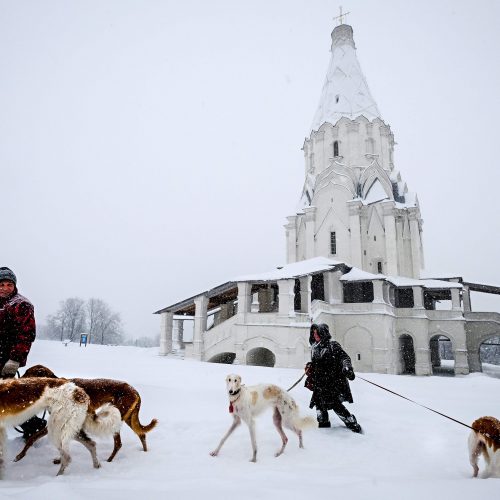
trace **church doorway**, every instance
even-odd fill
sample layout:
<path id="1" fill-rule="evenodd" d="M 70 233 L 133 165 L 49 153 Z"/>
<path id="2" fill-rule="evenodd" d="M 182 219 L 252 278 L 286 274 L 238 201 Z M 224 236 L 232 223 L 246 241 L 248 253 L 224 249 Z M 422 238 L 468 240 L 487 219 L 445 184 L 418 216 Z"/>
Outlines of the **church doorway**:
<path id="1" fill-rule="evenodd" d="M 482 371 L 487 374 L 500 379 L 500 336 L 494 336 L 484 341 L 479 348 L 479 357 Z"/>
<path id="2" fill-rule="evenodd" d="M 249 350 L 246 357 L 246 365 L 257 366 L 274 367 L 276 360 L 275 355 L 269 350 L 265 348 L 260 347 Z"/>
<path id="3" fill-rule="evenodd" d="M 208 360 L 208 362 L 215 363 L 229 364 L 233 364 L 234 361 L 236 357 L 236 354 L 231 352 L 224 352 L 213 356 L 213 357 Z"/>
<path id="4" fill-rule="evenodd" d="M 415 374 L 415 353 L 413 340 L 411 336 L 407 334 L 404 334 L 399 337 L 399 347 L 401 367 L 401 374 Z"/>
<path id="5" fill-rule="evenodd" d="M 430 340 L 431 366 L 433 375 L 439 375 L 452 376 L 454 375 L 455 363 L 452 342 L 449 338 L 443 335 L 435 335 Z"/>

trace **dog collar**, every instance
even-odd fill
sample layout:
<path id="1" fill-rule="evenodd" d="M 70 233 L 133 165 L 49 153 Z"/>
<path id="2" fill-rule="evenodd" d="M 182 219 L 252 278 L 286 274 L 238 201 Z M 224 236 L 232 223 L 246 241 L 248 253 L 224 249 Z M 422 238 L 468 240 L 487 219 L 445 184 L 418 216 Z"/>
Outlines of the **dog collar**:
<path id="1" fill-rule="evenodd" d="M 234 412 L 234 408 L 233 403 L 234 403 L 238 400 L 241 395 L 240 392 L 241 392 L 241 388 L 234 394 L 230 396 L 234 396 L 236 393 L 237 397 L 233 400 L 230 400 L 229 409 L 229 413 L 233 413 Z"/>

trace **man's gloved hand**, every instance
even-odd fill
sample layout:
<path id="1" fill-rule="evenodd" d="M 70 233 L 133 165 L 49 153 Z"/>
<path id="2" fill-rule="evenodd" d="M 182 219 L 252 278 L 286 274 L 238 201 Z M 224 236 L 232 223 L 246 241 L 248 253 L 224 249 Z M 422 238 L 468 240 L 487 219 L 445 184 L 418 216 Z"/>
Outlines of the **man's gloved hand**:
<path id="1" fill-rule="evenodd" d="M 355 379 L 355 376 L 354 371 L 351 365 L 345 365 L 343 368 L 343 374 L 351 381 Z"/>
<path id="2" fill-rule="evenodd" d="M 305 368 L 304 368 L 306 376 L 310 376 L 312 372 L 312 364 L 313 363 L 309 362 L 307 364 L 306 362 Z"/>
<path id="3" fill-rule="evenodd" d="M 5 364 L 2 370 L 0 375 L 5 378 L 10 378 L 14 377 L 19 367 L 19 362 L 9 359 Z"/>

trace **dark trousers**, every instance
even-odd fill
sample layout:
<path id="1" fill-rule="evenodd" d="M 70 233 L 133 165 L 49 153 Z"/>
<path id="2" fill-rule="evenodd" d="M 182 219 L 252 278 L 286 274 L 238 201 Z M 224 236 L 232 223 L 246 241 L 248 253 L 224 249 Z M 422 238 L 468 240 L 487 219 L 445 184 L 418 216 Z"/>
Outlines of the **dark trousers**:
<path id="1" fill-rule="evenodd" d="M 349 417 L 351 417 L 351 414 L 339 400 L 336 400 L 332 406 L 332 408 L 341 420 L 345 423 L 349 421 Z M 317 419 L 319 423 L 325 423 L 329 422 L 328 410 L 325 409 L 319 406 L 316 406 L 317 412 Z"/>

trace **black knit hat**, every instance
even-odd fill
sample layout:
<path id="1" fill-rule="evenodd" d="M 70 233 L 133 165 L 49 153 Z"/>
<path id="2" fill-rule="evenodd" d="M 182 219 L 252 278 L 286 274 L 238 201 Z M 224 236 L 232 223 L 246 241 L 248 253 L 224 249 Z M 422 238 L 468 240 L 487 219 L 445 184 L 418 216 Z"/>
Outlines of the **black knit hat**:
<path id="1" fill-rule="evenodd" d="M 17 284 L 17 279 L 13 271 L 7 267 L 0 267 L 0 281 L 7 280 L 11 281 L 15 284 Z"/>

